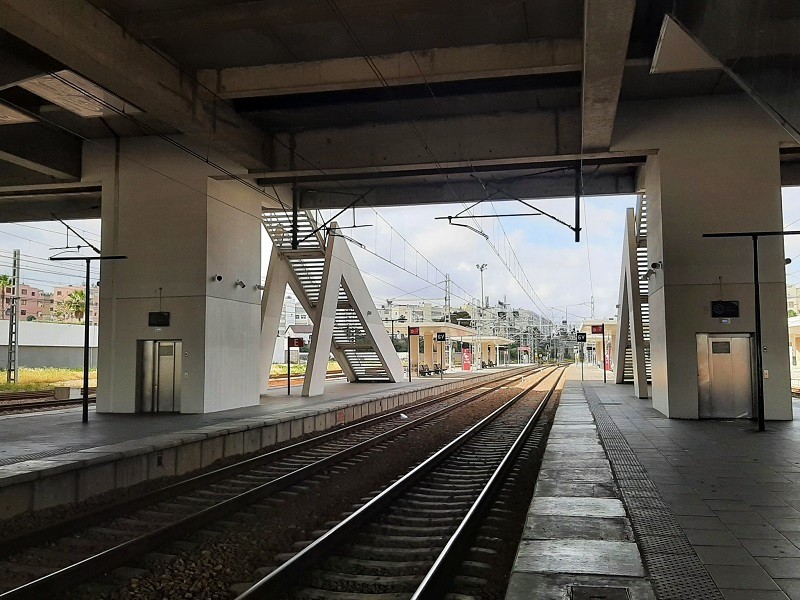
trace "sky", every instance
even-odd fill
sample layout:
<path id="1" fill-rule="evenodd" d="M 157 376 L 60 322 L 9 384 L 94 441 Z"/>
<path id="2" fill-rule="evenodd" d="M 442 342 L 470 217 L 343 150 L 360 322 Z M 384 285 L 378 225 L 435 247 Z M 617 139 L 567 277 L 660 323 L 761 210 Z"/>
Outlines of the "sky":
<path id="1" fill-rule="evenodd" d="M 449 274 L 453 283 L 451 304 L 454 308 L 480 297 L 481 275 L 475 265 L 485 263 L 484 290 L 492 306 L 507 300 L 513 307 L 537 310 L 549 318 L 573 322 L 592 317 L 591 300 L 596 318 L 615 317 L 618 300 L 623 228 L 625 209 L 635 206 L 635 196 L 584 197 L 582 204 L 582 241 L 575 244 L 572 230 L 544 216 L 480 219 L 481 226 L 509 265 L 514 263 L 514 254 L 522 268 L 515 279 L 484 238 L 466 228 L 453 226 L 436 218 L 460 212 L 462 205 L 439 205 L 382 209 L 360 208 L 355 215 L 357 229 L 348 229 L 353 223 L 353 210 L 337 218 L 343 232 L 365 246 L 351 245 L 353 255 L 378 306 L 391 298 L 394 302 L 428 300 L 439 303 L 444 301 L 444 276 Z M 48 262 L 59 250 L 55 248 L 78 243 L 71 233 L 68 242 L 63 224 L 53 222 L 13 224 L 0 224 L 0 273 L 10 273 L 12 249 L 21 249 L 23 282 L 46 289 L 57 284 L 82 284 L 83 265 Z M 783 188 L 784 227 L 800 231 L 800 188 Z M 534 201 L 535 206 L 568 222 L 574 217 L 574 202 L 569 198 Z M 787 282 L 800 284 L 800 236 L 786 236 L 786 256 L 796 261 L 787 267 Z M 474 207 L 473 214 L 521 213 L 525 208 L 512 201 Z M 100 224 L 97 219 L 69 222 L 96 245 L 100 240 Z M 517 282 L 523 274 L 531 285 L 533 301 Z M 262 273 L 267 267 L 269 242 L 262 244 Z M 99 279 L 99 268 L 93 268 L 92 280 Z M 327 219 L 332 214 L 326 211 L 321 215 Z"/>

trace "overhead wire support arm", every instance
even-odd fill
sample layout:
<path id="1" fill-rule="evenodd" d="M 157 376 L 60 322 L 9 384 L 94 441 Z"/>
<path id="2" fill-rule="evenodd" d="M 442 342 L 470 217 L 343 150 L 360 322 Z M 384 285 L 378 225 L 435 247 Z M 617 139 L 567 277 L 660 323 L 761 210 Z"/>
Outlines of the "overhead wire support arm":
<path id="1" fill-rule="evenodd" d="M 576 231 L 576 227 L 574 227 L 568 223 L 541 209 L 512 194 L 509 193 L 492 182 L 480 182 L 487 186 L 494 188 L 497 192 L 528 207 L 537 212 L 527 216 L 536 216 L 543 215 L 568 228 L 573 231 Z"/>
<path id="2" fill-rule="evenodd" d="M 343 208 L 333 216 L 314 229 L 299 242 L 303 242 L 323 229 L 327 229 L 328 225 L 345 212 L 356 205 L 360 201 L 364 200 L 368 194 L 375 189 L 371 188 L 357 197 L 353 201 Z"/>
<path id="3" fill-rule="evenodd" d="M 101 253 L 100 249 L 90 242 L 73 228 L 54 213 L 51 213 L 52 218 L 58 221 L 67 228 L 68 231 L 70 231 L 80 239 L 86 243 L 89 248 L 90 248 L 99 255 Z"/>

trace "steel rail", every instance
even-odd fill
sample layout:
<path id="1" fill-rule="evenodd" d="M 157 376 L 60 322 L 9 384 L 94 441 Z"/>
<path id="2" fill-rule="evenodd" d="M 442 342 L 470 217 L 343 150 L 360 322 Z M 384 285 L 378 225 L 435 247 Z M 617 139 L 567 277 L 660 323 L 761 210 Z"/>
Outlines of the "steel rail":
<path id="1" fill-rule="evenodd" d="M 464 519 L 448 541 L 444 548 L 412 596 L 411 600 L 437 600 L 444 597 L 456 571 L 461 565 L 475 538 L 482 523 L 490 508 L 530 435 L 540 418 L 563 376 L 566 370 L 562 370 L 557 379 L 524 427 L 469 510 Z"/>
<path id="2" fill-rule="evenodd" d="M 392 419 L 405 413 L 423 408 L 475 390 L 497 381 L 502 381 L 519 376 L 520 371 L 528 371 L 529 367 L 499 373 L 497 378 L 482 382 L 417 403 L 325 432 L 320 435 L 273 450 L 157 489 L 140 495 L 113 503 L 88 513 L 69 518 L 54 524 L 0 539 L 0 559 L 28 547 L 38 546 L 81 529 L 148 506 L 191 491 L 198 488 L 278 460 L 287 456 L 304 451 L 318 445 Z M 537 372 L 547 367 L 540 367 L 532 372 Z"/>
<path id="3" fill-rule="evenodd" d="M 284 475 L 145 534 L 117 545 L 59 570 L 1 594 L 0 599 L 5 600 L 36 597 L 42 597 L 62 591 L 67 587 L 83 582 L 124 564 L 142 555 L 177 539 L 231 513 L 249 506 L 270 495 L 286 489 L 297 483 L 306 479 L 405 431 L 422 424 L 493 392 L 503 386 L 505 380 L 519 377 L 519 372 L 500 378 L 500 384 L 392 429 Z M 463 394 L 463 390 L 453 395 Z"/>
<path id="4" fill-rule="evenodd" d="M 76 399 L 60 400 L 46 400 L 39 402 L 17 403 L 12 403 L 6 404 L 0 401 L 0 413 L 4 413 L 22 410 L 45 408 L 79 406 L 82 402 L 81 398 Z M 96 403 L 96 397 L 89 397 L 89 403 Z M 37 397 L 48 398 L 48 396 L 35 396 Z"/>
<path id="5" fill-rule="evenodd" d="M 453 440 L 317 539 L 243 593 L 235 600 L 272 600 L 283 597 L 293 584 L 313 567 L 339 548 L 352 536 L 388 507 L 392 501 L 432 472 L 438 466 L 511 407 L 528 394 L 538 385 L 553 374 L 560 367 L 556 367 Z"/>

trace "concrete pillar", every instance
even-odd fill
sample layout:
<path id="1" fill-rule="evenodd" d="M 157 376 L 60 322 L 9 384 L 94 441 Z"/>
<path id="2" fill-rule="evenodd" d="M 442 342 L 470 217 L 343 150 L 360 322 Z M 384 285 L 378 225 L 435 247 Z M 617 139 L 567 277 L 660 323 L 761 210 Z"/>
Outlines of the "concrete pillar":
<path id="1" fill-rule="evenodd" d="M 102 226 L 103 254 L 126 254 L 127 260 L 101 263 L 99 381 L 98 412 L 137 412 L 137 341 L 142 340 L 183 340 L 180 411 L 184 413 L 200 413 L 258 404 L 260 295 L 255 286 L 260 283 L 260 216 L 263 196 L 238 182 L 210 179 L 220 173 L 214 167 L 163 140 L 151 137 L 126 139 L 84 145 L 84 180 L 102 182 Z M 170 311 L 170 326 L 157 329 L 147 326 L 150 311 Z M 224 166 L 237 173 L 243 170 L 226 162 Z M 215 275 L 223 276 L 221 282 L 211 278 Z"/>
<path id="2" fill-rule="evenodd" d="M 419 336 L 408 336 L 409 358 L 410 371 L 415 375 L 418 376 L 419 372 L 419 366 L 420 362 L 419 355 Z"/>
<path id="3" fill-rule="evenodd" d="M 434 361 L 433 351 L 434 341 L 434 336 L 432 332 L 426 331 L 423 334 L 423 364 L 427 364 L 428 368 L 433 369 Z"/>
<path id="4" fill-rule="evenodd" d="M 751 239 L 702 239 L 702 233 L 782 229 L 782 212 L 778 150 L 782 132 L 749 98 L 724 98 L 707 101 L 678 101 L 627 106 L 617 131 L 614 149 L 620 149 L 629 144 L 658 149 L 657 154 L 649 156 L 643 174 L 648 203 L 648 263 L 660 261 L 664 265 L 651 276 L 649 289 L 653 406 L 663 413 L 674 418 L 698 418 L 698 398 L 696 333 L 754 332 L 754 295 Z M 781 238 L 764 238 L 760 246 L 764 369 L 769 371 L 769 379 L 765 380 L 766 419 L 792 419 L 788 360 L 785 352 L 788 344 L 783 245 Z M 711 317 L 710 302 L 719 299 L 740 301 L 740 316 L 727 324 Z"/>

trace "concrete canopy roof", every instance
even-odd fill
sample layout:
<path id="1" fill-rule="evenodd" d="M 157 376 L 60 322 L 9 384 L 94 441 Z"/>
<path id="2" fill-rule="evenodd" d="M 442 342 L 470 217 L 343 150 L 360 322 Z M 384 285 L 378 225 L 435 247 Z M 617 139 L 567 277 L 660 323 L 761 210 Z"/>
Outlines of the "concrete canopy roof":
<path id="1" fill-rule="evenodd" d="M 184 134 L 187 146 L 200 143 L 247 169 L 253 180 L 271 184 L 296 181 L 304 194 L 304 207 L 341 206 L 342 195 L 326 194 L 326 187 L 344 181 L 356 191 L 375 187 L 374 205 L 467 201 L 483 184 L 470 177 L 475 173 L 515 188 L 492 198 L 569 196 L 575 183 L 574 165 L 583 160 L 585 194 L 634 193 L 636 169 L 650 149 L 622 155 L 610 151 L 618 102 L 743 93 L 721 70 L 651 74 L 650 65 L 670 2 L 663 0 L 339 0 L 91 0 L 41 0 L 34 11 L 27 0 L 0 0 L 0 104 L 38 121 L 0 126 L 16 128 L 12 141 L 0 148 L 0 194 L 9 186 L 44 185 L 81 181 L 81 141 L 123 136 Z M 21 87 L 26 80 L 66 69 L 142 111 L 100 119 L 82 117 Z M 782 161 L 786 184 L 800 182 L 795 153 Z M 66 194 L 57 202 L 66 207 L 72 198 Z M 768 17 L 780 24 L 783 17 L 777 13 Z"/>
<path id="2" fill-rule="evenodd" d="M 412 327 L 419 327 L 421 336 L 428 334 L 434 334 L 438 332 L 445 332 L 448 338 L 458 338 L 477 334 L 477 330 L 467 327 L 461 325 L 442 322 L 406 322 L 402 325 Z"/>
<path id="3" fill-rule="evenodd" d="M 500 336 L 481 335 L 479 336 L 475 336 L 468 340 L 463 341 L 469 341 L 472 343 L 491 344 L 498 346 L 507 346 L 512 344 L 515 342 L 512 339 Z"/>

